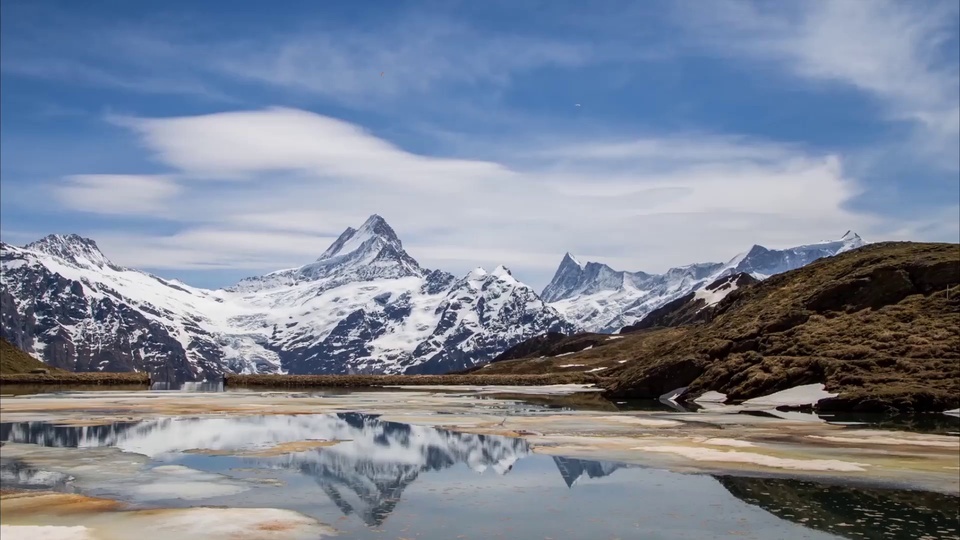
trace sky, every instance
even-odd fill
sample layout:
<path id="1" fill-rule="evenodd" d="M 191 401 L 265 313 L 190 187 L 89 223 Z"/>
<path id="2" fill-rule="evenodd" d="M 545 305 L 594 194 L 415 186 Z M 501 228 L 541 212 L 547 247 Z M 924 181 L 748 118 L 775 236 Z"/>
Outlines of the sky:
<path id="1" fill-rule="evenodd" d="M 18 246 L 51 233 L 77 233 L 94 239 L 112 261 L 204 287 L 228 286 L 243 277 L 314 261 L 343 230 L 379 213 L 394 227 L 408 252 L 424 266 L 458 273 L 505 264 L 520 279 L 539 289 L 548 282 L 565 252 L 623 270 L 657 272 L 693 262 L 724 261 L 756 244 L 778 248 L 838 238 L 851 228 L 867 240 L 960 241 L 960 3 L 955 0 L 868 1 L 610 0 L 373 1 L 241 1 L 3 0 L 0 11 L 0 238 Z"/>

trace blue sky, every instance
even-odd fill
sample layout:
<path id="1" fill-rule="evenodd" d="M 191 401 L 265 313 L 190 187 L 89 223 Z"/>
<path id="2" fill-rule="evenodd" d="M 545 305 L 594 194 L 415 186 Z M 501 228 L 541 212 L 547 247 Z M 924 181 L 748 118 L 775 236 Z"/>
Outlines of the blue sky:
<path id="1" fill-rule="evenodd" d="M 203 286 L 227 286 L 240 277 L 309 262 L 343 230 L 378 212 L 395 227 L 411 254 L 423 264 L 458 273 L 503 264 L 538 289 L 549 279 L 565 251 L 623 269 L 653 271 L 697 261 L 724 260 L 756 243 L 776 248 L 834 238 L 853 228 L 869 241 L 898 239 L 960 242 L 960 45 L 957 1 L 742 1 L 312 2 L 163 2 L 3 0 L 0 53 L 0 232 L 5 242 L 21 244 L 53 232 L 74 232 L 94 238 L 111 260 Z"/>

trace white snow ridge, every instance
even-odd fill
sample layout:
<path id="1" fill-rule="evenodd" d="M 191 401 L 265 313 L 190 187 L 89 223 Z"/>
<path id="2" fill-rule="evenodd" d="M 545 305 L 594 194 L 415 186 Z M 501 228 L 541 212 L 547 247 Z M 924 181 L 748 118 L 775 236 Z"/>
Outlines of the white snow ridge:
<path id="1" fill-rule="evenodd" d="M 863 246 L 865 242 L 855 233 L 848 231 L 840 240 L 817 243 L 781 250 L 772 250 L 756 245 L 749 250 L 732 258 L 726 263 L 700 263 L 670 269 L 663 274 L 617 271 L 604 264 L 593 262 L 582 263 L 569 253 L 564 256 L 552 280 L 543 290 L 541 297 L 570 321 L 586 332 L 615 333 L 625 326 L 634 324 L 656 308 L 698 290 L 697 298 L 703 298 L 708 306 L 716 303 L 737 287 L 735 283 L 729 288 L 719 288 L 711 292 L 701 290 L 718 279 L 744 273 L 761 280 L 773 275 L 801 267 L 823 257 L 831 256 Z"/>
<path id="2" fill-rule="evenodd" d="M 399 237 L 381 216 L 371 215 L 359 228 L 348 227 L 316 260 L 302 266 L 244 279 L 230 288 L 215 290 L 197 288 L 111 263 L 92 240 L 75 235 L 52 235 L 22 247 L 0 244 L 0 299 L 2 336 L 39 359 L 59 368 L 78 371 L 147 371 L 157 380 L 191 380 L 228 373 L 441 373 L 485 363 L 504 350 L 528 338 L 548 332 L 572 333 L 581 330 L 615 333 L 665 303 L 693 292 L 710 306 L 737 288 L 734 281 L 706 291 L 704 285 L 741 272 L 767 277 L 864 244 L 853 232 L 836 241 L 777 251 L 758 246 L 726 263 L 693 264 L 658 274 L 616 271 L 607 266 L 566 255 L 553 279 L 540 296 L 501 265 L 489 272 L 479 267 L 460 278 L 439 270 L 425 269 L 405 251 Z"/>
<path id="3" fill-rule="evenodd" d="M 51 362 L 53 350 L 75 349 L 73 364 L 58 366 L 77 370 L 150 371 L 162 378 L 192 378 L 228 372 L 257 373 L 364 373 L 443 372 L 484 362 L 522 340 L 549 331 L 573 332 L 574 328 L 502 265 L 489 273 L 478 270 L 461 279 L 441 271 L 424 269 L 404 251 L 401 241 L 383 218 L 374 214 L 357 229 L 349 228 L 315 261 L 300 267 L 248 278 L 225 290 L 200 289 L 112 264 L 91 240 L 75 236 L 51 236 L 22 248 L 3 244 L 0 253 L 4 306 L 3 335 L 41 360 Z M 7 317 L 7 301 L 14 307 Z"/>

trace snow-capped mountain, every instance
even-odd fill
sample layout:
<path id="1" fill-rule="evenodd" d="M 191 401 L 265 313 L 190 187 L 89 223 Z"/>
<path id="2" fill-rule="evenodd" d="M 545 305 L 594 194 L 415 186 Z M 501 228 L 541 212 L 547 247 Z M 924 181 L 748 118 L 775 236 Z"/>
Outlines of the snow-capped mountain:
<path id="1" fill-rule="evenodd" d="M 671 269 L 663 274 L 617 271 L 604 264 L 593 262 L 581 263 L 571 254 L 566 254 L 552 280 L 542 292 L 541 298 L 559 311 L 565 318 L 585 331 L 613 333 L 626 326 L 634 324 L 656 308 L 699 289 L 724 277 L 741 273 L 760 279 L 801 267 L 823 257 L 831 256 L 865 245 L 864 240 L 849 230 L 840 240 L 817 243 L 780 250 L 773 250 L 757 245 L 724 263 L 700 263 Z"/>
<path id="2" fill-rule="evenodd" d="M 401 241 L 382 217 L 373 215 L 358 229 L 348 228 L 316 261 L 300 267 L 248 278 L 225 290 L 205 290 L 115 265 L 102 254 L 93 241 L 74 235 L 53 235 L 23 247 L 0 245 L 2 336 L 48 364 L 69 370 L 148 371 L 163 379 L 189 379 L 229 372 L 256 373 L 438 373 L 474 365 L 529 337 L 548 331 L 572 331 L 573 327 L 503 266 L 490 273 L 477 269 L 461 279 L 441 271 L 424 269 L 403 249 Z"/>

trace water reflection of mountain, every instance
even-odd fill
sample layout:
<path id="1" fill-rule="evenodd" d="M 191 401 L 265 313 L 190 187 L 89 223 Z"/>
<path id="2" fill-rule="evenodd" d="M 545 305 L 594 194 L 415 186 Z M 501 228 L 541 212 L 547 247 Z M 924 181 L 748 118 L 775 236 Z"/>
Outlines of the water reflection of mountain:
<path id="1" fill-rule="evenodd" d="M 174 391 L 203 393 L 218 392 L 223 392 L 225 388 L 223 380 L 213 381 L 208 381 L 161 381 L 153 382 L 150 389 L 154 391 Z"/>
<path id="2" fill-rule="evenodd" d="M 731 494 L 749 504 L 758 506 L 782 519 L 793 521 L 807 527 L 852 539 L 875 539 L 912 540 L 918 538 L 954 538 L 960 536 L 960 518 L 957 513 L 960 497 L 930 492 L 841 486 L 792 479 L 754 478 L 718 476 L 716 478 Z"/>
<path id="3" fill-rule="evenodd" d="M 19 423 L 0 423 L 0 440 L 18 443 L 28 443 L 51 447 L 91 447 L 114 446 L 121 435 L 143 423 L 137 422 L 119 422 L 107 425 L 93 426 L 70 426 L 58 425 L 42 422 L 21 422 Z"/>
<path id="4" fill-rule="evenodd" d="M 565 482 L 568 487 L 573 487 L 581 477 L 585 474 L 590 478 L 599 478 L 607 476 L 625 465 L 616 462 L 596 461 L 554 456 L 553 459 Z"/>
<path id="5" fill-rule="evenodd" d="M 167 418 L 138 422 L 124 422 L 101 426 L 57 426 L 40 422 L 0 423 L 0 440 L 64 447 L 93 447 L 110 446 L 160 459 L 174 458 L 184 451 L 199 448 L 228 452 L 275 446 L 281 443 L 317 439 L 342 441 L 334 446 L 274 457 L 241 458 L 258 467 L 295 470 L 313 479 L 327 496 L 347 515 L 355 515 L 371 526 L 379 525 L 393 510 L 405 489 L 424 472 L 440 471 L 462 463 L 480 474 L 489 470 L 501 475 L 511 471 L 515 463 L 532 452 L 525 439 L 463 433 L 429 427 L 383 421 L 375 416 L 355 413 L 326 415 L 266 415 L 262 416 L 186 419 Z M 597 478 L 609 475 L 622 466 L 614 463 L 555 457 L 554 461 L 566 485 L 571 488 L 581 477 Z"/>
<path id="6" fill-rule="evenodd" d="M 497 436 L 468 434 L 426 427 L 383 421 L 368 415 L 350 413 L 335 415 L 337 419 L 350 427 L 353 433 L 348 441 L 318 451 L 292 454 L 279 458 L 262 458 L 255 460 L 260 466 L 293 468 L 312 478 L 345 515 L 355 514 L 370 526 L 380 525 L 393 510 L 405 489 L 424 472 L 438 471 L 462 463 L 481 473 L 489 469 L 501 474 L 509 472 L 516 461 L 531 454 L 526 440 Z"/>

